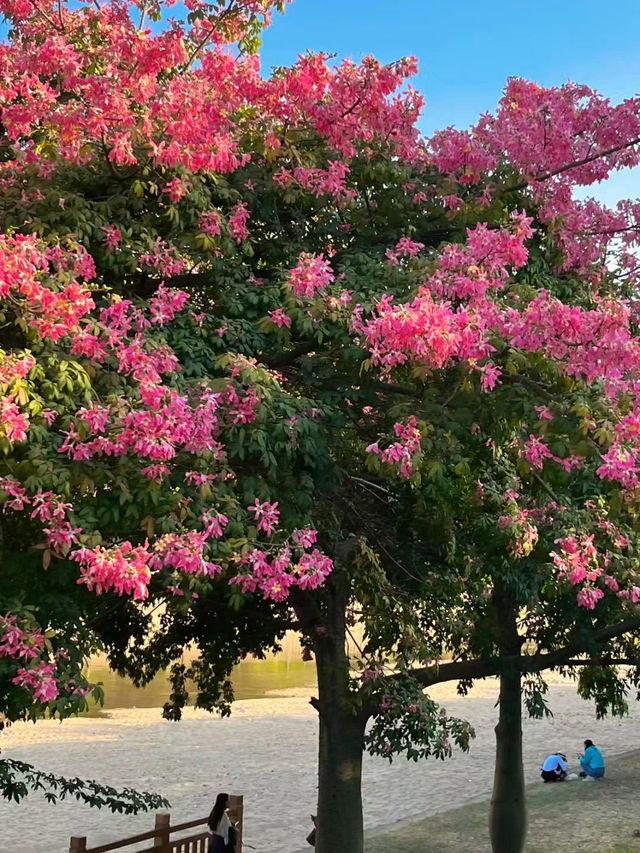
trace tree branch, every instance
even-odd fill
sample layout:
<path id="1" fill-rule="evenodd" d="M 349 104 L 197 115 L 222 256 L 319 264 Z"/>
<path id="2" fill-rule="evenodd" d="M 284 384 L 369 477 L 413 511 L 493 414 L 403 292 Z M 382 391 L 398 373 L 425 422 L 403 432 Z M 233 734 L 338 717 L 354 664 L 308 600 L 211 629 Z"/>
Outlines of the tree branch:
<path id="1" fill-rule="evenodd" d="M 268 367 L 278 368 L 292 364 L 300 357 L 319 348 L 318 343 L 314 339 L 302 341 L 293 349 L 285 352 L 264 355 L 257 358 L 260 362 Z"/>
<path id="2" fill-rule="evenodd" d="M 187 58 L 186 62 L 182 69 L 183 72 L 188 71 L 197 57 L 201 49 L 205 47 L 221 24 L 236 8 L 235 0 L 232 1 L 227 9 L 218 14 L 215 22 L 202 40 L 198 42 Z"/>
<path id="3" fill-rule="evenodd" d="M 459 661 L 412 670 L 410 674 L 426 687 L 446 681 L 489 677 L 498 674 L 505 663 L 517 663 L 521 671 L 527 673 L 539 672 L 556 666 L 567 665 L 589 665 L 595 658 L 575 659 L 576 654 L 587 654 L 590 646 L 602 644 L 640 628 L 640 615 L 600 630 L 579 641 L 550 653 L 531 655 L 507 656 L 486 660 Z M 598 658 L 594 660 L 608 660 L 605 658 Z M 611 665 L 615 659 L 610 657 Z M 620 661 L 628 662 L 627 658 Z"/>
<path id="4" fill-rule="evenodd" d="M 531 473 L 535 480 L 540 484 L 555 503 L 560 503 L 559 499 L 551 488 L 536 471 L 532 470 Z"/>
<path id="5" fill-rule="evenodd" d="M 539 182 L 547 180 L 558 175 L 579 167 L 590 163 L 596 160 L 610 155 L 631 147 L 640 143 L 640 137 L 617 145 L 605 150 L 596 152 L 581 159 L 548 172 L 540 173 L 531 179 L 524 179 L 513 186 L 505 188 L 508 192 L 515 191 L 526 188 L 530 184 L 532 180 Z"/>
<path id="6" fill-rule="evenodd" d="M 405 396 L 410 396 L 416 398 L 420 398 L 423 396 L 422 392 L 418 389 L 393 383 L 388 383 L 379 381 L 381 382 L 373 382 L 368 384 L 374 391 L 378 391 L 382 393 L 388 393 L 397 394 Z"/>

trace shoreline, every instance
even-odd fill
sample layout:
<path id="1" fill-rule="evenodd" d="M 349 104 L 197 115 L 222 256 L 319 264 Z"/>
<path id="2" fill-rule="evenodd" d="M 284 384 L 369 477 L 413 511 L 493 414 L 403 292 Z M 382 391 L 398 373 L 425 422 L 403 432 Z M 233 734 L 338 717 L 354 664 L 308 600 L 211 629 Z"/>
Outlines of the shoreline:
<path id="1" fill-rule="evenodd" d="M 301 853 L 310 825 L 309 814 L 316 811 L 317 714 L 308 703 L 310 690 L 297 687 L 286 696 L 236 701 L 230 718 L 213 717 L 205 711 L 188 708 L 181 723 L 162 721 L 160 708 L 130 708 L 105 712 L 105 716 L 15 725 L 0 735 L 0 749 L 9 756 L 28 761 L 43 770 L 98 780 L 116 787 L 126 786 L 161 793 L 171 801 L 172 822 L 182 822 L 206 815 L 218 790 L 245 795 L 245 840 L 259 853 Z M 390 763 L 365 755 L 363 763 L 363 800 L 366 837 L 383 827 L 390 830 L 443 811 L 487 798 L 492 784 L 497 685 L 494 679 L 479 682 L 467 698 L 457 696 L 454 683 L 439 685 L 429 694 L 456 715 L 469 719 L 477 731 L 469 754 L 457 753 L 446 761 L 409 762 L 402 758 Z M 154 825 L 152 814 L 125 817 L 83 807 L 73 801 L 51 806 L 32 795 L 19 805 L 0 800 L 1 853 L 66 853 L 71 835 L 86 835 L 90 847 L 148 830 Z M 574 684 L 555 677 L 550 682 L 549 701 L 555 717 L 539 721 L 526 719 L 523 724 L 526 783 L 538 780 L 540 761 L 555 748 L 573 756 L 585 737 L 591 737 L 609 757 L 625 752 L 635 742 L 640 709 L 632 702 L 629 718 L 595 721 L 594 705 L 577 697 Z M 43 844 L 42 826 L 46 826 L 47 844 Z"/>

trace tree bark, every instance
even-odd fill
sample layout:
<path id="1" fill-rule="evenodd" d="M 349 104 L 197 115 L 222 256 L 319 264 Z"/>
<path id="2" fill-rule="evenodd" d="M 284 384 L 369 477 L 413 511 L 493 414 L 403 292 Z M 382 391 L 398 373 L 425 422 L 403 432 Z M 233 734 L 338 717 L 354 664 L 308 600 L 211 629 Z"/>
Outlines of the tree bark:
<path id="1" fill-rule="evenodd" d="M 318 679 L 318 698 L 311 701 L 319 714 L 318 791 L 316 853 L 363 853 L 363 823 L 361 794 L 363 739 L 369 711 L 356 708 L 350 690 L 350 666 L 346 648 L 346 609 L 348 598 L 348 582 L 339 570 L 335 570 L 324 584 L 320 601 L 296 592 L 292 597 L 296 613 L 305 631 L 312 639 Z"/>
<path id="2" fill-rule="evenodd" d="M 505 662 L 500 671 L 499 718 L 496 730 L 496 757 L 489 823 L 491 841 L 493 853 L 520 853 L 524 848 L 526 833 L 526 807 L 522 753 L 522 717 L 521 672 L 516 662 Z M 517 607 L 515 601 L 501 585 L 496 584 L 493 599 L 498 629 L 500 652 L 506 656 L 519 655 L 522 643 L 517 631 Z"/>
<path id="3" fill-rule="evenodd" d="M 496 755 L 493 790 L 490 813 L 490 834 L 493 853 L 519 853 L 523 850 L 526 833 L 526 807 L 522 755 L 521 700 L 521 676 L 517 667 L 510 665 L 500 674 L 499 720 L 495 729 L 496 739 Z"/>
<path id="4" fill-rule="evenodd" d="M 361 793 L 363 741 L 365 721 L 360 717 L 340 709 L 329 708 L 320 712 L 318 808 L 317 822 L 316 853 L 363 853 L 363 822 Z"/>

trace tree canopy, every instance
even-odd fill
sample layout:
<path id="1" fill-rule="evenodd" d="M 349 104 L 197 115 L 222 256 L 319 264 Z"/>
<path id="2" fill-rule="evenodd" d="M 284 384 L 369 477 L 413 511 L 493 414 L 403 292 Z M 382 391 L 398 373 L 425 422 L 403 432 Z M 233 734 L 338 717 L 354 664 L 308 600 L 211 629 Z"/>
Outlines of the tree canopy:
<path id="1" fill-rule="evenodd" d="M 295 626 L 319 661 L 319 709 L 349 697 L 351 716 L 378 718 L 367 742 L 372 752 L 446 755 L 453 740 L 466 747 L 469 727 L 443 716 L 420 690 L 449 674 L 463 681 L 499 672 L 507 660 L 525 675 L 531 710 L 543 713 L 545 689 L 536 674 L 548 666 L 579 666 L 581 691 L 617 711 L 636 671 L 621 680 L 614 663 L 634 659 L 640 588 L 637 566 L 638 453 L 637 204 L 623 200 L 614 211 L 572 193 L 640 161 L 640 98 L 614 105 L 582 84 L 548 88 L 511 78 L 496 111 L 465 131 L 449 128 L 423 139 L 416 127 L 423 99 L 408 85 L 415 59 L 334 63 L 324 54 L 304 54 L 293 66 L 262 73 L 256 53 L 260 30 L 285 4 L 268 0 L 188 1 L 185 19 L 171 19 L 171 2 L 0 2 L 12 31 L 0 48 L 0 249 L 1 349 L 0 472 L 3 498 L 0 615 L 0 712 L 5 720 L 79 712 L 94 688 L 81 673 L 87 654 L 103 648 L 114 667 L 142 682 L 173 662 L 174 691 L 165 715 L 178 717 L 192 677 L 198 705 L 229 711 L 231 667 L 240 657 L 276 646 L 285 629 Z M 364 624 L 363 672 L 351 679 L 343 643 L 353 618 Z M 179 661 L 186 644 L 201 654 L 189 671 Z M 430 665 L 445 649 L 455 655 L 452 664 Z M 321 674 L 340 671 L 340 686 Z"/>

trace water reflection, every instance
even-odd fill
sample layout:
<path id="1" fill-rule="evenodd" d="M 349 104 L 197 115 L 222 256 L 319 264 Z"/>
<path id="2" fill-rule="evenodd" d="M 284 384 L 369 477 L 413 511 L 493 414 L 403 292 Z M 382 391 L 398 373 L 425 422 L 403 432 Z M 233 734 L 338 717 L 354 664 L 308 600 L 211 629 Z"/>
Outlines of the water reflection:
<path id="1" fill-rule="evenodd" d="M 282 696 L 294 688 L 308 688 L 311 696 L 316 683 L 315 663 L 301 660 L 299 645 L 296 639 L 287 637 L 283 646 L 283 651 L 264 660 L 247 659 L 233 669 L 232 678 L 236 699 L 255 699 L 267 696 Z M 88 716 L 99 716 L 102 711 L 118 708 L 147 707 L 160 707 L 168 700 L 171 689 L 166 673 L 159 673 L 150 684 L 143 688 L 135 688 L 129 679 L 120 677 L 100 661 L 89 666 L 87 676 L 90 681 L 103 683 L 105 694 L 104 709 L 92 707 Z"/>

